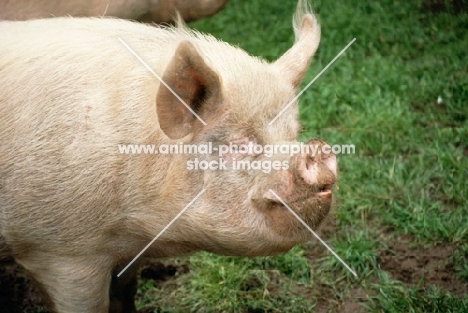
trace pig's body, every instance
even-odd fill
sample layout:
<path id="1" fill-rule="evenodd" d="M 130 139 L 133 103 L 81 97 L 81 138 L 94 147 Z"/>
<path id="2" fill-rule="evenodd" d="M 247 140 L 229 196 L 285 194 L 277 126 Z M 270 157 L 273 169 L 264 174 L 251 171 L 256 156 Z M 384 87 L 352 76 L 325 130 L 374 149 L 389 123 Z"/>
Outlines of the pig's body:
<path id="1" fill-rule="evenodd" d="M 33 1 L 25 0 L 0 0 L 0 20 L 25 20 L 29 19 L 71 16 L 75 17 L 84 16 L 92 17 L 109 16 L 142 21 L 160 23 L 173 21 L 177 11 L 185 21 L 193 21 L 216 13 L 226 4 L 228 0 L 86 0 L 82 1 L 76 0 L 37 0 Z"/>
<path id="2" fill-rule="evenodd" d="M 292 168 L 267 174 L 253 171 L 190 171 L 186 169 L 187 159 L 218 159 L 218 155 L 128 155 L 119 153 L 118 144 L 153 144 L 214 142 L 215 145 L 236 141 L 264 143 L 296 142 L 298 128 L 296 104 L 284 112 L 272 126 L 266 126 L 295 95 L 295 91 L 318 44 L 320 32 L 314 18 L 299 10 L 302 25 L 297 42 L 278 62 L 268 64 L 224 43 L 180 29 L 162 29 L 121 20 L 107 19 L 62 18 L 24 22 L 0 22 L 0 178 L 0 257 L 14 256 L 15 260 L 26 268 L 44 289 L 57 312 L 125 312 L 133 309 L 118 303 L 119 290 L 134 282 L 131 270 L 111 283 L 112 275 L 124 266 L 149 242 L 204 188 L 206 192 L 155 241 L 147 253 L 156 257 L 171 257 L 202 249 L 222 254 L 252 256 L 279 253 L 309 239 L 311 234 L 267 191 L 273 188 L 311 227 L 317 227 L 330 208 L 332 195 L 330 189 L 336 178 L 335 156 L 277 156 L 279 160 L 289 160 Z M 119 41 L 119 36 L 208 123 L 203 126 Z M 244 159 L 262 159 L 261 155 Z"/>

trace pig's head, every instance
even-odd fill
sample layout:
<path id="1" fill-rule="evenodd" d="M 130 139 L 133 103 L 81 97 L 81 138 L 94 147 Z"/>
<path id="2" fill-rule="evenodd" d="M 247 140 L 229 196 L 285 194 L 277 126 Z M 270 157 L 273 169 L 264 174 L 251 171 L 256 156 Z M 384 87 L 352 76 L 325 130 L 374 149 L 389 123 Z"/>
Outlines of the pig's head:
<path id="1" fill-rule="evenodd" d="M 296 35 L 296 43 L 276 61 L 270 64 L 248 55 L 241 50 L 212 40 L 194 39 L 180 42 L 172 60 L 164 71 L 163 80 L 191 107 L 192 113 L 166 88 L 161 86 L 157 95 L 157 112 L 161 131 L 175 143 L 196 144 L 212 142 L 215 149 L 213 154 L 175 156 L 173 162 L 179 162 L 178 178 L 173 175 L 167 183 L 174 193 L 179 193 L 174 186 L 184 186 L 177 197 L 185 202 L 172 201 L 182 208 L 203 188 L 207 190 L 180 218 L 184 226 L 174 228 L 178 234 L 168 232 L 167 237 L 178 236 L 202 249 L 229 255 L 266 255 L 285 251 L 297 244 L 311 239 L 312 235 L 289 210 L 282 201 L 313 229 L 318 226 L 332 207 L 332 189 L 337 177 L 336 157 L 331 153 L 298 153 L 294 155 L 277 154 L 269 157 L 262 153 L 243 154 L 230 151 L 220 156 L 216 149 L 230 144 L 289 145 L 296 143 L 299 130 L 297 101 L 293 102 L 277 119 L 272 121 L 296 96 L 299 85 L 303 79 L 311 59 L 317 50 L 320 38 L 320 28 L 314 16 L 307 11 L 305 5 L 300 1 L 293 23 Z M 187 170 L 187 160 L 212 161 L 223 169 L 213 170 Z M 232 168 L 240 161 L 257 162 L 262 169 Z M 319 140 L 312 140 L 306 144 L 320 148 L 326 143 Z M 275 161 L 277 169 L 264 170 Z M 197 114 L 207 125 L 202 124 L 193 113 Z"/>

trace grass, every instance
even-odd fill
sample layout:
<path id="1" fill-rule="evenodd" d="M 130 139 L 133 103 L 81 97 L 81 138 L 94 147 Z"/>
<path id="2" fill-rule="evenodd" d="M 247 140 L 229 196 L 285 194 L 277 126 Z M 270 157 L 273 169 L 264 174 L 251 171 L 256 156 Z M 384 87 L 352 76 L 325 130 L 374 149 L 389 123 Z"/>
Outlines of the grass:
<path id="1" fill-rule="evenodd" d="M 224 257 L 203 253 L 174 261 L 189 264 L 190 272 L 176 275 L 173 280 L 156 284 L 151 281 L 140 281 L 139 306 L 153 307 L 155 312 L 345 312 L 352 304 L 366 312 L 468 312 L 468 53 L 468 17 L 466 11 L 454 16 L 449 7 L 440 12 L 430 12 L 420 1 L 384 0 L 376 2 L 315 0 L 313 6 L 322 24 L 322 41 L 303 85 L 309 82 L 353 38 L 358 39 L 308 90 L 300 99 L 300 119 L 305 129 L 300 138 L 319 137 L 330 143 L 355 144 L 356 154 L 339 156 L 340 178 L 336 192 L 338 203 L 334 216 L 336 223 L 335 230 L 324 237 L 330 245 L 358 274 L 357 280 L 330 254 L 315 242 L 295 248 L 283 255 L 267 258 L 242 258 Z M 231 0 L 217 16 L 190 24 L 193 28 L 206 32 L 268 60 L 274 60 L 292 45 L 291 17 L 297 1 Z M 412 283 L 397 280 L 379 263 L 379 256 L 402 236 L 412 239 L 410 246 L 431 248 L 437 253 L 437 247 L 450 246 L 453 252 L 447 262 L 448 274 L 465 287 L 465 294 L 459 295 L 436 284 L 425 284 L 424 279 Z"/>

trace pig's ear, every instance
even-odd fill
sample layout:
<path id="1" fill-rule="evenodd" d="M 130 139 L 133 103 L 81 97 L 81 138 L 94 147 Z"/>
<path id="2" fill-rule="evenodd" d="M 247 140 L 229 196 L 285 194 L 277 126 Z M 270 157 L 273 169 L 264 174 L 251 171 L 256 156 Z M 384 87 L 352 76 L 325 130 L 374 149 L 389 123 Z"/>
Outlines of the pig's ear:
<path id="1" fill-rule="evenodd" d="M 274 63 L 282 73 L 292 84 L 296 89 L 304 77 L 311 59 L 317 50 L 320 40 L 320 26 L 314 15 L 310 13 L 306 1 L 300 0 L 293 21 L 293 25 L 295 33 L 295 44 L 282 56 Z"/>
<path id="2" fill-rule="evenodd" d="M 177 94 L 178 98 L 163 84 L 160 85 L 156 98 L 157 113 L 160 126 L 163 132 L 169 137 L 173 139 L 177 139 L 185 136 L 203 127 L 202 122 L 192 113 L 194 112 L 203 120 L 206 113 L 215 111 L 214 105 L 219 99 L 221 82 L 218 75 L 206 64 L 204 59 L 193 45 L 193 44 L 187 41 L 183 41 L 178 46 L 173 57 L 165 71 L 162 78 L 165 83 Z M 191 108 L 192 112 L 179 100 L 181 99 Z"/>

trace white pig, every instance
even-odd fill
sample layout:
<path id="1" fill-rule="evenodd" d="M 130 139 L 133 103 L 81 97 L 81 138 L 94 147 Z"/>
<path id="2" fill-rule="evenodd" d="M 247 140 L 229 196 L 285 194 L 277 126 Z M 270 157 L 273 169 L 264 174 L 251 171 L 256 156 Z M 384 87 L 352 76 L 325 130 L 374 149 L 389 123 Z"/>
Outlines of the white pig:
<path id="1" fill-rule="evenodd" d="M 318 226 L 332 207 L 332 187 L 337 177 L 336 160 L 334 154 L 261 155 L 224 154 L 220 160 L 232 165 L 235 155 L 238 160 L 287 162 L 290 166 L 266 173 L 252 169 L 236 170 L 187 170 L 187 162 L 195 158 L 211 161 L 220 159 L 216 154 L 131 155 L 119 153 L 118 144 L 197 144 L 211 142 L 215 147 L 233 142 L 264 144 L 296 143 L 299 129 L 298 109 L 296 101 L 272 124 L 268 125 L 294 96 L 319 43 L 321 29 L 304 2 L 300 1 L 293 23 L 297 42 L 274 63 L 268 63 L 237 48 L 183 27 L 161 28 L 123 20 L 104 18 L 56 18 L 18 22 L 0 21 L 0 250 L 3 258 L 12 257 L 27 270 L 47 294 L 53 310 L 62 313 L 132 312 L 135 308 L 119 298 L 122 290 L 131 289 L 137 264 L 119 277 L 115 274 L 127 264 L 202 190 L 206 190 L 151 246 L 144 255 L 155 257 L 173 257 L 200 250 L 227 255 L 251 256 L 274 255 L 313 238 L 309 232 L 269 190 L 274 190 L 312 229 Z M 130 46 L 207 125 L 202 124 L 123 44 Z M 323 141 L 313 140 L 308 144 L 322 146 Z"/>

